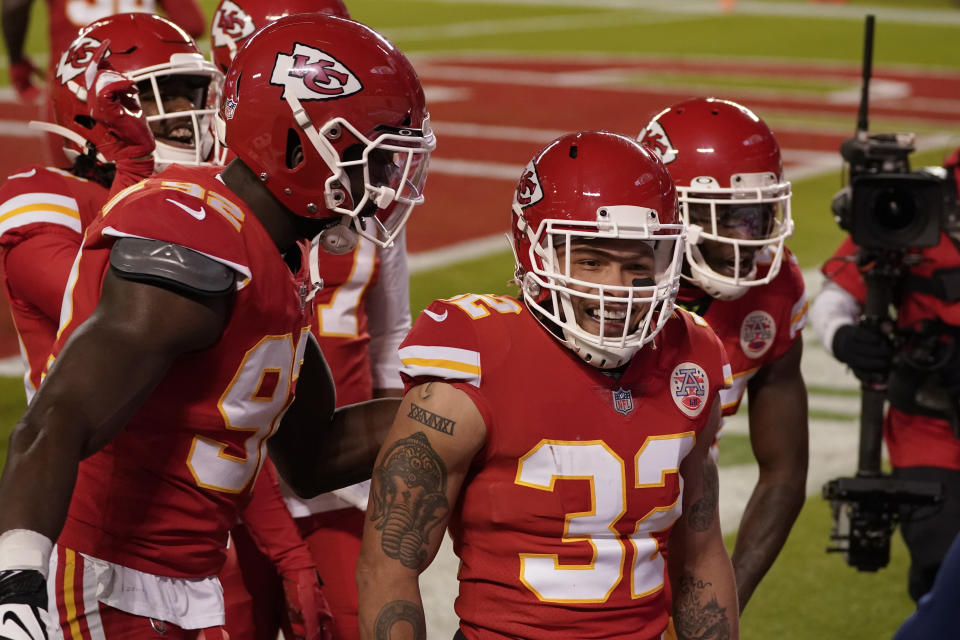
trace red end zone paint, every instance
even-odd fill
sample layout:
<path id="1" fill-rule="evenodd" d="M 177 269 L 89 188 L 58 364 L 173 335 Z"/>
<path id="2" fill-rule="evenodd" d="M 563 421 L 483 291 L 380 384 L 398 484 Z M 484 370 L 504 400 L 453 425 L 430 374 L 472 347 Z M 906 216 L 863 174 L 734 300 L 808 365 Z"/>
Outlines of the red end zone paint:
<path id="1" fill-rule="evenodd" d="M 813 125 L 772 126 L 784 151 L 787 175 L 809 171 L 832 156 L 839 166 L 839 144 L 854 131 L 861 70 L 854 65 L 754 62 L 747 60 L 717 60 L 591 57 L 513 60 L 498 56 L 417 59 L 416 65 L 425 87 L 439 142 L 426 189 L 426 200 L 409 221 L 408 246 L 411 252 L 421 252 L 508 230 L 509 210 L 512 186 L 507 175 L 519 180 L 521 169 L 533 154 L 557 134 L 582 129 L 606 129 L 634 136 L 660 110 L 692 95 L 718 95 L 713 89 L 694 87 L 710 76 L 756 77 L 758 86 L 768 77 L 781 86 L 783 77 L 837 83 L 837 91 L 822 93 L 734 88 L 719 95 L 746 105 L 765 118 L 794 116 L 799 123 L 827 117 L 831 122 L 848 118 L 850 130 L 823 130 Z M 908 126 L 910 122 L 942 125 L 945 131 L 960 129 L 960 73 L 877 69 L 874 74 L 871 118 L 895 119 Z M 691 87 L 656 84 L 655 79 L 643 81 L 643 75 L 668 73 L 676 83 L 689 74 Z M 485 163 L 500 164 L 499 176 L 474 177 L 464 173 L 475 162 L 478 175 L 483 176 Z M 447 99 L 431 102 L 428 95 L 434 90 Z M 456 172 L 445 166 L 445 160 L 457 161 Z"/>
<path id="2" fill-rule="evenodd" d="M 606 129 L 634 136 L 660 109 L 694 95 L 719 95 L 745 104 L 767 119 L 793 117 L 800 123 L 819 117 L 849 121 L 849 130 L 822 130 L 813 125 L 774 129 L 784 151 L 787 173 L 811 170 L 811 159 L 822 161 L 830 155 L 839 163 L 838 146 L 854 129 L 861 70 L 855 65 L 734 60 L 580 56 L 567 59 L 545 58 L 508 59 L 502 56 L 416 57 L 415 63 L 425 87 L 439 142 L 426 189 L 426 203 L 414 212 L 408 227 L 408 247 L 411 253 L 423 252 L 508 231 L 509 210 L 513 187 L 529 157 L 558 134 L 583 129 Z M 937 125 L 947 132 L 960 130 L 960 73 L 883 67 L 874 70 L 871 119 L 896 119 L 907 131 L 911 122 Z M 735 88 L 721 92 L 700 85 L 710 76 L 731 77 L 773 78 L 780 87 L 784 78 L 837 83 L 838 91 L 827 93 Z M 43 138 L 0 137 L 0 176 L 43 159 Z M 0 303 L 0 356 L 16 354 L 17 348 L 4 298 Z M 0 119 L 13 123 L 34 118 L 38 108 L 0 102 Z M 656 82 L 664 73 L 672 76 L 670 86 Z M 684 76 L 689 76 L 689 86 L 681 86 Z"/>

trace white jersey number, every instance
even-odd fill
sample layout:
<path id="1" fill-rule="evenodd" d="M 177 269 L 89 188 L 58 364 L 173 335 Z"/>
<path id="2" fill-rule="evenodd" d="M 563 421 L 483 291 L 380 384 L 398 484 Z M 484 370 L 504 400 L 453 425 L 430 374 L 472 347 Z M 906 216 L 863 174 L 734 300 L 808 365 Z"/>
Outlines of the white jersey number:
<path id="1" fill-rule="evenodd" d="M 227 429 L 250 433 L 244 442 L 245 456 L 239 457 L 226 453 L 227 444 L 205 436 L 195 436 L 187 461 L 188 467 L 198 485 L 205 488 L 228 493 L 239 493 L 252 481 L 263 462 L 266 440 L 273 432 L 288 406 L 289 389 L 299 375 L 308 333 L 306 329 L 301 334 L 295 348 L 291 336 L 267 336 L 247 352 L 231 383 L 221 397 L 218 406 Z"/>
<path id="2" fill-rule="evenodd" d="M 155 13 L 155 0 L 68 0 L 65 10 L 68 20 L 78 28 L 83 27 L 96 20 L 112 15 L 120 13 L 142 12 Z"/>
<path id="3" fill-rule="evenodd" d="M 325 337 L 356 337 L 359 333 L 358 313 L 363 294 L 369 285 L 374 272 L 375 258 L 375 245 L 362 237 L 353 252 L 353 264 L 350 275 L 344 283 L 337 287 L 327 304 L 317 304 L 316 311 L 319 328 L 318 335 Z M 323 273 L 322 263 L 319 272 Z"/>
<path id="4" fill-rule="evenodd" d="M 520 554 L 520 581 L 542 601 L 565 603 L 597 603 L 606 601 L 623 578 L 626 549 L 614 527 L 626 511 L 627 486 L 624 461 L 602 441 L 567 442 L 543 440 L 519 461 L 516 484 L 553 492 L 556 479 L 578 479 L 590 482 L 592 507 L 589 511 L 565 514 L 562 542 L 589 543 L 593 549 L 592 562 L 582 565 L 562 564 L 557 554 Z M 680 497 L 673 504 L 656 507 L 638 521 L 629 539 L 634 548 L 634 563 L 630 570 L 631 594 L 633 598 L 644 597 L 663 588 L 664 560 L 657 541 L 652 534 L 667 528 L 682 514 Z M 668 473 L 679 473 L 679 463 L 694 446 L 694 434 L 689 432 L 675 435 L 648 437 L 634 458 L 634 489 L 664 486 Z M 679 477 L 681 497 L 683 483 Z"/>

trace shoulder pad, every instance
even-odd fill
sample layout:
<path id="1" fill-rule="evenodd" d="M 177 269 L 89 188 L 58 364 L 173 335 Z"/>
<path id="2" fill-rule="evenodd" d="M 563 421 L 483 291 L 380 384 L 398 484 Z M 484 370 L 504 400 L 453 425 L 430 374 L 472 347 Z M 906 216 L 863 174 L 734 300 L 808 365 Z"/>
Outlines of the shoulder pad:
<path id="1" fill-rule="evenodd" d="M 205 255 L 183 246 L 153 239 L 125 237 L 115 241 L 110 252 L 110 266 L 118 276 L 128 280 L 150 283 L 192 295 L 215 296 L 228 294 L 234 290 L 236 274 L 231 268 Z"/>

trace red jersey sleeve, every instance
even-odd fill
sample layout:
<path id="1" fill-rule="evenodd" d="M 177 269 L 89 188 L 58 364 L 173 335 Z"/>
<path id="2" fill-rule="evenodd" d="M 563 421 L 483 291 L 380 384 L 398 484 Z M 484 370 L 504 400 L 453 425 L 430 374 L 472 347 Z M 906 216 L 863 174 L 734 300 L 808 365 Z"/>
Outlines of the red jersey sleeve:
<path id="1" fill-rule="evenodd" d="M 469 395 L 480 411 L 487 424 L 491 424 L 492 414 L 488 404 L 480 392 L 482 377 L 481 351 L 473 319 L 458 306 L 443 300 L 435 300 L 423 311 L 400 346 L 399 353 L 401 364 L 400 374 L 404 384 L 404 393 L 414 386 L 430 381 L 442 381 L 452 384 Z"/>
<path id="2" fill-rule="evenodd" d="M 776 288 L 776 292 L 786 304 L 782 304 L 780 311 L 779 327 L 789 328 L 778 333 L 767 362 L 777 360 L 787 352 L 797 340 L 801 339 L 801 331 L 806 324 L 809 306 L 802 272 L 794 255 L 788 252 L 781 271 L 775 279 L 766 286 Z"/>
<path id="3" fill-rule="evenodd" d="M 249 258 L 240 230 L 244 220 L 244 214 L 234 195 L 216 180 L 206 180 L 201 184 L 158 177 L 135 185 L 117 195 L 103 210 L 103 216 L 96 224 L 106 243 L 122 237 L 146 238 L 176 244 L 191 249 L 230 267 L 245 277 L 250 277 Z"/>
<path id="4" fill-rule="evenodd" d="M 260 550 L 272 560 L 281 574 L 285 574 L 307 569 L 316 571 L 316 567 L 309 550 L 285 504 L 280 490 L 276 470 L 268 457 L 255 482 L 251 499 L 241 513 L 242 519 Z"/>

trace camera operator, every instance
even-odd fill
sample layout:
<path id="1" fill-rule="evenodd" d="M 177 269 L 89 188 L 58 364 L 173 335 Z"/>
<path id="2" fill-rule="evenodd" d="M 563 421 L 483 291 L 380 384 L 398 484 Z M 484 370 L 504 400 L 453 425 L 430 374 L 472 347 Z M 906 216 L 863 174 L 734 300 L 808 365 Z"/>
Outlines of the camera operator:
<path id="1" fill-rule="evenodd" d="M 915 601 L 930 590 L 941 563 L 960 528 L 960 364 L 960 234 L 939 216 L 929 222 L 940 235 L 928 247 L 894 249 L 875 254 L 848 236 L 832 258 L 820 268 L 827 280 L 810 308 L 810 320 L 826 349 L 849 367 L 863 383 L 886 385 L 887 411 L 884 418 L 883 435 L 889 454 L 895 479 L 943 483 L 943 501 L 941 505 L 907 508 L 901 506 L 901 533 L 912 557 L 907 586 L 910 595 Z M 889 281 L 896 318 L 888 327 L 860 321 L 868 293 L 863 275 L 880 266 L 893 251 L 896 255 L 898 276 Z M 941 176 L 946 190 L 955 192 L 959 149 L 945 162 L 946 176 Z"/>

